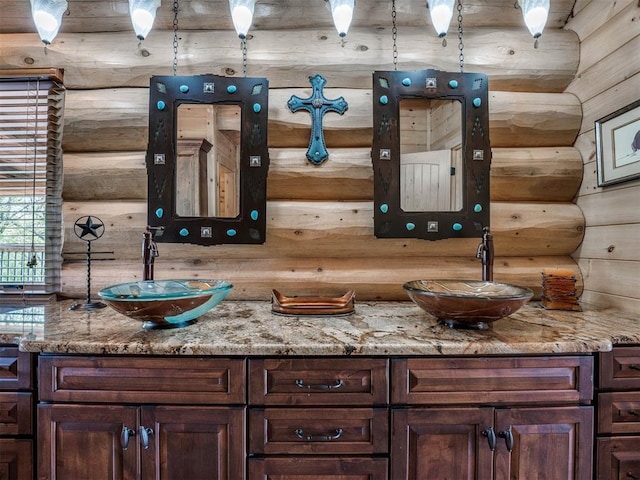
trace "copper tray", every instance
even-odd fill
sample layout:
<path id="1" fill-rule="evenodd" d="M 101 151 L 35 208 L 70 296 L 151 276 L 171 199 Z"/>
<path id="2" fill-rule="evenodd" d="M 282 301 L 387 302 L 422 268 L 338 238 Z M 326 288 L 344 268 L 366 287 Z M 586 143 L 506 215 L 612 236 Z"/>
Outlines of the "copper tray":
<path id="1" fill-rule="evenodd" d="M 272 290 L 272 312 L 279 314 L 290 315 L 345 315 L 353 313 L 355 308 L 355 290 L 350 290 L 340 297 L 286 297 L 276 290 Z"/>

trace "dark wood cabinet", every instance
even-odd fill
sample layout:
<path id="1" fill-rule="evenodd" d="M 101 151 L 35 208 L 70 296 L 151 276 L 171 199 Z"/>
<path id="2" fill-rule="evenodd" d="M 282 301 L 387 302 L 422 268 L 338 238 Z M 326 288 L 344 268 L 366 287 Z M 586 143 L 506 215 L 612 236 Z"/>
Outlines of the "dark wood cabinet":
<path id="1" fill-rule="evenodd" d="M 34 456 L 33 399 L 34 380 L 33 382 L 32 354 L 19 352 L 17 345 L 0 345 L 0 480 L 33 480 L 34 472 L 33 460 Z"/>
<path id="2" fill-rule="evenodd" d="M 640 346 L 615 346 L 612 351 L 599 354 L 599 363 L 596 453 L 596 472 L 598 480 L 633 480 L 640 479 Z"/>
<path id="3" fill-rule="evenodd" d="M 575 357 L 398 359 L 393 362 L 391 468 L 391 479 L 399 480 L 449 479 L 453 480 L 480 479 L 500 480 L 534 478 L 549 480 L 586 480 L 592 477 L 593 407 L 589 405 L 592 394 L 592 357 Z"/>
<path id="4" fill-rule="evenodd" d="M 188 358 L 172 359 L 125 357 L 44 357 L 40 360 L 41 402 L 38 407 L 38 433 L 41 447 L 38 451 L 38 477 L 42 480 L 108 480 L 115 479 L 166 480 L 187 478 L 191 480 L 241 480 L 245 478 L 245 421 L 244 390 L 245 380 L 243 359 Z"/>

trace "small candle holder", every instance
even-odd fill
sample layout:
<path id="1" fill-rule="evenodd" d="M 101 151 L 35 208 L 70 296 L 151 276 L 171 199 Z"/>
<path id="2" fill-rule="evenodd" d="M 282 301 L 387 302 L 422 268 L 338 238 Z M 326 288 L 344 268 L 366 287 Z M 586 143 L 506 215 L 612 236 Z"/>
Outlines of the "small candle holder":
<path id="1" fill-rule="evenodd" d="M 572 271 L 568 270 L 546 270 L 542 272 L 542 296 L 541 300 L 542 306 L 546 309 L 580 311 L 582 310 L 578 302 L 576 286 L 576 278 Z"/>

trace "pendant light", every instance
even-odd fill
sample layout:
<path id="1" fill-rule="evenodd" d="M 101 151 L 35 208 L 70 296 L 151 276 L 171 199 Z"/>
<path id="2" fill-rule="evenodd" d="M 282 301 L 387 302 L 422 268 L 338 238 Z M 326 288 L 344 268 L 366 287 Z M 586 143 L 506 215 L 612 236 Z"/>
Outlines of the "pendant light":
<path id="1" fill-rule="evenodd" d="M 329 0 L 333 20 L 340 37 L 345 37 L 347 33 L 352 20 L 355 4 L 355 0 Z"/>
<path id="2" fill-rule="evenodd" d="M 447 46 L 444 38 L 447 33 L 452 17 L 455 5 L 455 0 L 427 0 L 427 7 L 429 11 L 432 24 L 439 37 L 443 39 L 443 46 Z"/>
<path id="3" fill-rule="evenodd" d="M 32 17 L 40 37 L 42 41 L 45 45 L 49 45 L 53 40 L 57 34 L 60 28 L 63 15 L 67 9 L 68 5 L 66 0 L 30 0 L 31 5 Z"/>
<path id="4" fill-rule="evenodd" d="M 255 0 L 229 0 L 229 5 L 234 26 L 239 38 L 243 40 L 245 39 L 251 26 L 254 12 Z"/>
<path id="5" fill-rule="evenodd" d="M 548 16 L 550 5 L 550 0 L 518 0 L 522 10 L 525 23 L 535 40 L 536 40 L 534 45 L 537 49 L 538 42 L 538 38 L 542 35 Z"/>
<path id="6" fill-rule="evenodd" d="M 129 0 L 129 12 L 136 36 L 140 41 L 144 40 L 151 31 L 156 15 L 156 9 L 161 5 L 161 0 Z"/>

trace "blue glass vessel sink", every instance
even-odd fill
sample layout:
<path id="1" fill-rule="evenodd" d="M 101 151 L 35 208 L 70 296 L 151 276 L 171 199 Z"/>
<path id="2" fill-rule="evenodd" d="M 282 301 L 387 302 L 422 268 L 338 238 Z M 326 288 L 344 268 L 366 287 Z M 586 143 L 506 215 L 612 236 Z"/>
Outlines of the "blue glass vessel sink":
<path id="1" fill-rule="evenodd" d="M 212 309 L 230 293 L 232 286 L 229 282 L 218 280 L 179 279 L 175 280 L 155 280 L 132 282 L 113 285 L 99 291 L 98 296 L 111 308 L 133 319 L 143 322 L 143 328 L 178 328 L 194 323 L 196 319 Z"/>

